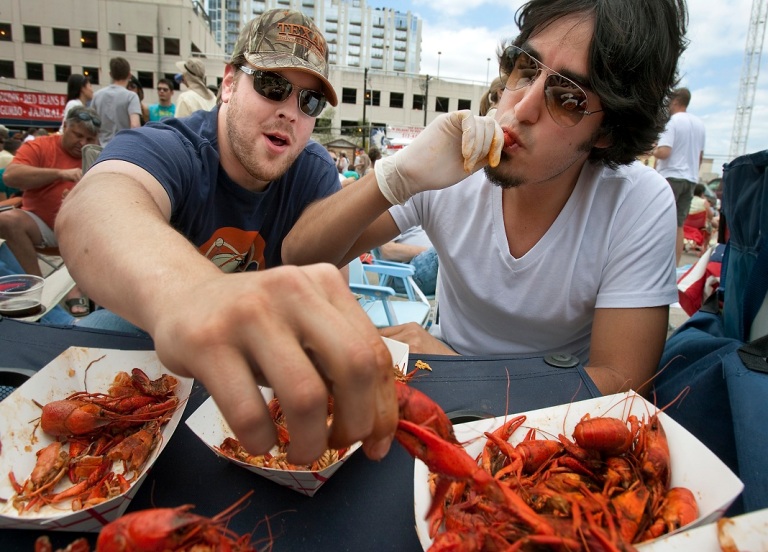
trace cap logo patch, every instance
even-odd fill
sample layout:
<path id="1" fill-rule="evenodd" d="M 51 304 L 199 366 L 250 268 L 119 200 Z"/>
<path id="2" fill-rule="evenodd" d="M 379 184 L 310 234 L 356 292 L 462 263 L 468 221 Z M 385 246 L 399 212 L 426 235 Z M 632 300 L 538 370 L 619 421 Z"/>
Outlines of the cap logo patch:
<path id="1" fill-rule="evenodd" d="M 302 25 L 280 22 L 277 23 L 278 31 L 278 40 L 281 40 L 302 45 L 308 48 L 314 49 L 320 57 L 325 58 L 324 40 L 317 33 L 308 27 Z"/>

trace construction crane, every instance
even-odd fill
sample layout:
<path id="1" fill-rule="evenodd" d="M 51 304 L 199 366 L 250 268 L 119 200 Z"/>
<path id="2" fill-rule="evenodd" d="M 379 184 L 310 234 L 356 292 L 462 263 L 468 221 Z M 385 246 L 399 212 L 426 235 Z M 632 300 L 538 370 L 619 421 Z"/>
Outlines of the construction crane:
<path id="1" fill-rule="evenodd" d="M 765 35 L 766 21 L 768 14 L 768 0 L 753 0 L 741 77 L 739 93 L 734 121 L 729 159 L 731 160 L 746 153 L 746 143 L 748 138 L 755 92 L 759 73 L 761 54 Z"/>

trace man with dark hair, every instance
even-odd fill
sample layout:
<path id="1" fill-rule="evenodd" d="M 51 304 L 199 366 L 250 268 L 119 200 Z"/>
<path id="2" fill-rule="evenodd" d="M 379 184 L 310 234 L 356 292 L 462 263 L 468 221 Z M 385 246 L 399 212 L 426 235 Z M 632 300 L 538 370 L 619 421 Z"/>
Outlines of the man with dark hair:
<path id="1" fill-rule="evenodd" d="M 63 132 L 37 138 L 22 145 L 3 173 L 3 181 L 10 185 L 23 191 L 23 202 L 20 209 L 13 209 L 0 213 L 0 234 L 26 273 L 43 276 L 37 258 L 38 249 L 58 247 L 57 237 L 54 233 L 54 224 L 63 201 L 82 177 L 82 146 L 96 143 L 101 120 L 93 109 L 77 106 L 70 109 L 63 125 Z M 72 315 L 81 316 L 89 312 L 88 301 L 76 287 L 67 297 L 67 305 Z"/>
<path id="2" fill-rule="evenodd" d="M 676 263 L 679 263 L 684 246 L 684 222 L 689 213 L 694 188 L 698 181 L 699 171 L 705 145 L 705 128 L 701 119 L 686 111 L 692 97 L 688 88 L 677 88 L 671 95 L 669 105 L 670 118 L 652 153 L 657 159 L 655 169 L 667 179 L 675 197 L 677 209 Z"/>
<path id="3" fill-rule="evenodd" d="M 159 102 L 149 106 L 149 121 L 159 121 L 166 117 L 171 117 L 175 116 L 175 105 L 172 101 L 173 91 L 173 83 L 168 79 L 162 78 L 158 80 L 156 89 L 157 91 Z"/>
<path id="4" fill-rule="evenodd" d="M 664 178 L 634 159 L 651 148 L 664 124 L 666 100 L 677 80 L 677 62 L 686 45 L 687 12 L 683 0 L 531 0 L 519 9 L 516 20 L 521 32 L 515 40 L 500 47 L 499 60 L 504 89 L 494 119 L 461 111 L 438 116 L 406 149 L 376 162 L 375 174 L 308 208 L 283 243 L 283 261 L 300 264 L 325 260 L 341 266 L 359 254 L 388 241 L 409 227 L 422 225 L 439 256 L 440 321 L 433 336 L 415 324 L 383 329 L 382 335 L 409 342 L 411 352 L 445 354 L 571 354 L 580 361 L 603 394 L 644 386 L 655 371 L 665 342 L 669 305 L 677 300 L 674 259 L 675 222 L 674 199 Z"/>
<path id="5" fill-rule="evenodd" d="M 127 86 L 131 76 L 131 70 L 129 62 L 120 56 L 110 59 L 110 76 L 113 84 L 94 93 L 90 106 L 95 109 L 101 119 L 102 123 L 99 133 L 99 141 L 102 146 L 106 145 L 120 130 L 141 127 L 141 116 L 142 112 L 140 100 L 137 94 L 128 90 Z"/>
<path id="6" fill-rule="evenodd" d="M 328 47 L 321 32 L 308 17 L 294 10 L 271 9 L 244 26 L 222 78 L 219 106 L 184 117 L 170 118 L 116 135 L 62 208 L 57 224 L 63 255 L 72 274 L 92 299 L 115 313 L 100 309 L 84 320 L 125 325 L 116 314 L 148 332 L 164 365 L 178 374 L 193 376 L 205 385 L 241 443 L 253 454 L 265 453 L 274 444 L 277 434 L 257 385 L 268 384 L 275 390 L 291 429 L 290 463 L 309 463 L 330 447 L 338 448 L 360 440 L 369 456 L 380 459 L 388 450 L 398 422 L 391 358 L 381 338 L 349 290 L 348 281 L 330 264 L 307 267 L 282 266 L 281 242 L 307 205 L 340 189 L 337 171 L 324 147 L 310 139 L 316 120 L 327 104 L 338 105 L 337 96 L 328 79 Z M 334 419 L 330 429 L 326 423 L 329 392 L 334 398 Z"/>

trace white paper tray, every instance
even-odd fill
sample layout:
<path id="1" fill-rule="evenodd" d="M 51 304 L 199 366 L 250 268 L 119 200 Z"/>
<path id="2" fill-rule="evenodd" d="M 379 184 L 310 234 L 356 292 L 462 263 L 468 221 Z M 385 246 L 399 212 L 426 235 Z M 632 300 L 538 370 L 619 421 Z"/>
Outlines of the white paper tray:
<path id="1" fill-rule="evenodd" d="M 129 372 L 135 367 L 142 369 L 152 380 L 164 373 L 170 373 L 159 361 L 154 351 L 131 351 L 70 347 L 28 380 L 0 404 L 0 438 L 3 442 L 0 457 L 0 497 L 10 499 L 14 492 L 7 474 L 12 471 L 20 483 L 28 477 L 36 462 L 36 452 L 55 440 L 40 429 L 34 430 L 41 411 L 34 401 L 40 404 L 62 399 L 77 391 L 83 391 L 86 380 L 88 392 L 106 392 L 119 371 Z M 44 506 L 37 512 L 27 512 L 20 516 L 9 501 L 0 505 L 0 528 L 40 529 L 89 532 L 99 531 L 102 526 L 122 515 L 145 478 L 147 473 L 170 439 L 180 420 L 194 380 L 173 375 L 180 381 L 175 391 L 180 400 L 180 406 L 162 430 L 162 440 L 150 456 L 140 475 L 132 484 L 127 492 L 94 507 L 75 512 L 71 510 L 70 501 Z M 69 483 L 66 476 L 57 489 L 63 490 Z M 115 473 L 120 472 L 115 463 Z"/>

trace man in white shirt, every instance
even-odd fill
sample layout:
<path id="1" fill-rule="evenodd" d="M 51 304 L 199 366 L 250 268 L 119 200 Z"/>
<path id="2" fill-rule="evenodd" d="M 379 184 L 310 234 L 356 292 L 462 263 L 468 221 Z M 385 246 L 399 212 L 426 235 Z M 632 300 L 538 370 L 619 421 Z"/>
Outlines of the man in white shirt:
<path id="1" fill-rule="evenodd" d="M 705 143 L 705 128 L 701 119 L 686 111 L 692 95 L 687 88 L 677 88 L 671 95 L 669 109 L 671 116 L 653 151 L 653 155 L 657 159 L 656 170 L 667 179 L 675 195 L 677 212 L 676 264 L 680 262 L 684 244 L 683 225 L 689 211 L 693 194 L 693 189 L 698 182 L 699 168 L 702 160 Z"/>

